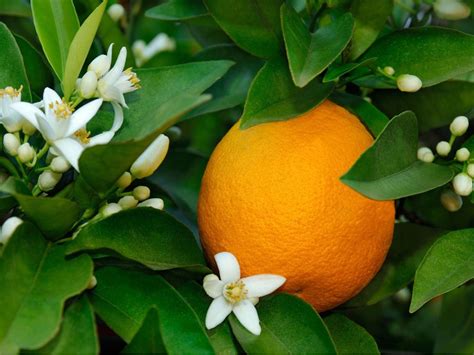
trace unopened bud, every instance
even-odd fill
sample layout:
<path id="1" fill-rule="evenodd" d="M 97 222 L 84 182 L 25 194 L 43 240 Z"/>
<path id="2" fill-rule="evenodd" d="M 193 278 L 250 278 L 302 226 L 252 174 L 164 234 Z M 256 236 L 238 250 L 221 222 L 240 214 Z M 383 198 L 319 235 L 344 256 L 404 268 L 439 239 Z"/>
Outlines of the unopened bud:
<path id="1" fill-rule="evenodd" d="M 430 149 L 426 147 L 422 147 L 418 149 L 417 154 L 417 158 L 422 161 L 427 163 L 431 163 L 434 159 L 434 155 Z"/>
<path id="2" fill-rule="evenodd" d="M 138 207 L 150 207 L 155 209 L 162 210 L 164 207 L 164 203 L 162 199 L 158 198 L 152 198 L 147 200 L 146 200 L 138 204 Z"/>
<path id="3" fill-rule="evenodd" d="M 467 169 L 467 171 L 468 175 L 474 178 L 474 164 L 468 164 Z"/>
<path id="4" fill-rule="evenodd" d="M 469 196 L 472 192 L 473 187 L 472 184 L 472 178 L 468 175 L 465 173 L 459 173 L 454 177 L 453 182 L 454 191 L 459 195 L 462 196 Z"/>
<path id="5" fill-rule="evenodd" d="M 459 210 L 462 206 L 463 202 L 461 197 L 457 194 L 450 190 L 446 190 L 441 194 L 440 199 L 441 203 L 445 209 L 451 212 L 455 212 Z"/>
<path id="6" fill-rule="evenodd" d="M 48 170 L 41 173 L 38 179 L 38 185 L 41 190 L 46 192 L 52 190 L 58 183 L 61 180 L 62 174 L 57 173 Z"/>
<path id="7" fill-rule="evenodd" d="M 422 86 L 422 82 L 417 76 L 408 74 L 403 74 L 397 77 L 397 85 L 400 91 L 405 92 L 415 92 L 421 89 Z"/>
<path id="8" fill-rule="evenodd" d="M 1 230 L 0 239 L 0 243 L 2 244 L 6 244 L 20 224 L 22 224 L 23 220 L 17 217 L 9 217 L 4 223 Z"/>
<path id="9" fill-rule="evenodd" d="M 133 195 L 138 201 L 142 201 L 148 199 L 150 196 L 150 189 L 146 186 L 137 186 L 133 191 Z"/>
<path id="10" fill-rule="evenodd" d="M 96 72 L 91 70 L 88 70 L 81 80 L 79 90 L 80 95 L 84 98 L 88 99 L 94 96 L 95 93 L 97 89 L 97 85 L 98 81 Z"/>
<path id="11" fill-rule="evenodd" d="M 457 0 L 436 0 L 433 5 L 434 11 L 437 17 L 441 19 L 452 20 L 457 20 L 464 19 L 470 16 L 471 10 L 469 6 L 461 1 Z"/>
<path id="12" fill-rule="evenodd" d="M 20 142 L 19 138 L 15 135 L 11 133 L 8 133 L 4 135 L 3 140 L 3 144 L 6 151 L 6 152 L 12 156 L 16 156 L 18 153 L 18 147 L 19 149 L 21 143 Z"/>
<path id="13" fill-rule="evenodd" d="M 101 78 L 99 77 L 103 76 L 110 68 L 110 64 L 111 66 L 110 60 L 107 55 L 102 54 L 97 57 L 90 63 L 88 67 L 88 71 L 92 71 L 96 73 L 97 77 Z"/>
<path id="14" fill-rule="evenodd" d="M 51 170 L 57 173 L 63 173 L 67 172 L 70 168 L 71 166 L 68 161 L 64 158 L 60 156 L 56 156 L 58 157 L 53 158 L 50 164 L 50 166 Z"/>
<path id="15" fill-rule="evenodd" d="M 97 284 L 97 280 L 95 276 L 93 275 L 91 278 L 87 287 L 87 289 L 93 289 Z"/>
<path id="16" fill-rule="evenodd" d="M 445 157 L 450 154 L 451 149 L 451 145 L 446 141 L 441 141 L 437 144 L 436 149 L 437 153 L 441 156 Z"/>
<path id="17" fill-rule="evenodd" d="M 36 153 L 33 147 L 28 143 L 23 143 L 25 144 L 20 145 L 17 152 L 18 152 L 18 157 L 22 163 L 27 163 L 32 161 L 35 157 Z"/>
<path id="18" fill-rule="evenodd" d="M 132 175 L 128 172 L 124 172 L 121 177 L 117 180 L 116 185 L 120 188 L 124 189 L 128 187 L 132 182 Z"/>
<path id="19" fill-rule="evenodd" d="M 151 175 L 155 172 L 166 156 L 169 146 L 169 138 L 161 133 L 139 157 L 133 164 L 130 170 L 133 176 L 140 179 L 147 177 Z"/>
<path id="20" fill-rule="evenodd" d="M 460 148 L 456 153 L 456 160 L 460 161 L 458 162 L 463 162 L 468 160 L 470 155 L 470 151 L 466 148 Z"/>
<path id="21" fill-rule="evenodd" d="M 122 211 L 122 207 L 119 204 L 115 203 L 109 203 L 102 207 L 100 211 L 104 218 L 119 212 Z"/>
<path id="22" fill-rule="evenodd" d="M 455 136 L 461 136 L 465 134 L 469 126 L 469 121 L 467 117 L 465 116 L 459 116 L 454 119 L 450 125 L 450 129 L 451 133 Z"/>
<path id="23" fill-rule="evenodd" d="M 123 6 L 119 4 L 114 4 L 110 6 L 107 11 L 112 20 L 115 22 L 119 21 L 125 14 L 125 10 Z"/>
<path id="24" fill-rule="evenodd" d="M 391 76 L 395 74 L 395 70 L 394 68 L 390 66 L 387 66 L 383 68 L 384 73 Z"/>
<path id="25" fill-rule="evenodd" d="M 118 202 L 119 205 L 124 209 L 128 209 L 133 208 L 137 206 L 138 202 L 133 196 L 123 196 Z"/>

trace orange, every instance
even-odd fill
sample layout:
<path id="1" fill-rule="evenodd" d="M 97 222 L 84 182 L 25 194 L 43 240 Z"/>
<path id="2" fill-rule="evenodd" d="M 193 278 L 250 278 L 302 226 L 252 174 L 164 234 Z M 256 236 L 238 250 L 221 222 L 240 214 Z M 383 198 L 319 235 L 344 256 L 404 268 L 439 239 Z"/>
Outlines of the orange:
<path id="1" fill-rule="evenodd" d="M 237 122 L 217 146 L 210 159 L 203 178 L 198 207 L 198 221 L 203 246 L 208 259 L 213 264 L 213 254 L 224 251 L 232 252 L 240 261 L 242 276 L 264 273 L 280 274 L 288 279 L 281 290 L 298 295 L 310 303 L 319 311 L 331 309 L 356 295 L 374 276 L 381 266 L 391 243 L 394 223 L 394 201 L 375 201 L 365 197 L 343 184 L 339 179 L 372 143 L 372 137 L 356 117 L 341 107 L 327 100 L 312 111 L 287 121 L 261 124 L 241 131 Z"/>

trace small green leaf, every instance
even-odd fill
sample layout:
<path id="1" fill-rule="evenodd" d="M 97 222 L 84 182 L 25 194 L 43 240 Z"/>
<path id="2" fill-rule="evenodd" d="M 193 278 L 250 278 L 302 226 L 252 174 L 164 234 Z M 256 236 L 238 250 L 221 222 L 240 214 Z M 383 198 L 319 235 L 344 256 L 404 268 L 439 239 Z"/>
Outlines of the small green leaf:
<path id="1" fill-rule="evenodd" d="M 92 12 L 77 31 L 70 45 L 66 59 L 62 85 L 65 98 L 68 100 L 75 87 L 77 78 L 78 78 L 93 42 L 106 7 L 107 1 L 104 1 Z"/>
<path id="2" fill-rule="evenodd" d="M 161 354 L 166 353 L 166 351 L 160 332 L 159 316 L 156 308 L 152 307 L 149 311 L 144 320 L 141 327 L 130 342 L 121 353 L 128 354 Z"/>
<path id="3" fill-rule="evenodd" d="M 328 97 L 334 87 L 332 83 L 323 84 L 317 79 L 313 80 L 304 88 L 299 88 L 294 85 L 286 62 L 280 58 L 276 58 L 267 62 L 254 79 L 250 88 L 241 120 L 241 128 L 244 129 L 262 123 L 276 121 L 284 121 L 302 114 L 310 110 L 318 105 Z"/>
<path id="4" fill-rule="evenodd" d="M 432 298 L 450 291 L 457 287 L 474 278 L 474 229 L 465 229 L 448 233 L 437 241 L 429 250 L 416 271 L 412 299 L 410 306 L 410 312 L 412 313 L 416 311 Z"/>
<path id="5" fill-rule="evenodd" d="M 453 178 L 454 172 L 449 166 L 443 166 L 431 163 L 424 163 L 418 160 L 416 155 L 418 142 L 418 132 L 416 116 L 411 112 L 407 111 L 391 119 L 387 125 L 370 148 L 366 150 L 346 174 L 340 178 L 344 183 L 367 197 L 377 200 L 392 200 L 428 191 L 448 183 Z"/>
<path id="6" fill-rule="evenodd" d="M 325 353 L 336 354 L 335 346 L 324 323 L 316 311 L 308 304 L 297 297 L 282 293 L 262 300 L 257 306 L 262 332 L 259 336 L 256 336 L 246 330 L 240 323 L 235 316 L 231 315 L 229 319 L 234 334 L 245 352 L 249 354 L 290 354 L 313 353 Z"/>
<path id="7" fill-rule="evenodd" d="M 91 259 L 86 255 L 71 259 L 65 259 L 65 247 L 48 243 L 32 225 L 26 222 L 19 226 L 6 246 L 0 259 L 0 288 L 2 292 L 0 299 L 0 308 L 2 312 L 0 319 L 0 353 L 17 353 L 19 349 L 36 349 L 44 345 L 52 339 L 60 326 L 64 302 L 69 298 L 85 290 L 92 276 L 93 265 Z"/>
<path id="8" fill-rule="evenodd" d="M 31 15 L 31 9 L 28 3 L 20 0 L 0 0 L 0 15 L 11 16 L 24 17 L 29 18 Z"/>
<path id="9" fill-rule="evenodd" d="M 337 314 L 337 313 L 324 318 L 324 321 L 336 346 L 337 354 L 380 354 L 376 342 L 372 337 L 365 329 L 341 314 Z"/>
<path id="10" fill-rule="evenodd" d="M 67 57 L 70 45 L 76 33 L 79 29 L 79 21 L 72 0 L 32 0 L 31 3 L 35 27 L 42 46 L 48 60 L 59 79 L 63 79 Z"/>
<path id="11" fill-rule="evenodd" d="M 150 9 L 146 12 L 146 16 L 152 18 L 160 20 L 173 21 L 180 21 L 203 16 L 207 15 L 207 10 L 203 3 L 199 0 L 170 0 L 166 2 Z"/>
<path id="12" fill-rule="evenodd" d="M 258 57 L 269 58 L 279 54 L 281 47 L 281 30 L 279 9 L 284 0 L 240 0 L 233 3 L 230 10 L 228 0 L 204 0 L 204 3 L 215 20 L 220 26 L 239 47 Z"/>
<path id="13" fill-rule="evenodd" d="M 365 66 L 369 66 L 373 64 L 376 60 L 376 58 L 370 58 L 358 63 L 347 63 L 336 65 L 331 65 L 328 69 L 323 79 L 324 83 L 337 80 L 341 77 L 360 67 Z"/>
<path id="14" fill-rule="evenodd" d="M 281 8 L 281 16 L 282 26 L 289 66 L 293 81 L 297 87 L 301 87 L 305 86 L 331 64 L 342 52 L 349 42 L 353 32 L 354 22 L 351 14 L 347 13 L 334 19 L 327 25 L 321 27 L 313 33 L 310 33 L 306 25 L 301 18 L 291 6 L 283 4 Z"/>
<path id="15" fill-rule="evenodd" d="M 111 216 L 101 221 L 90 224 L 83 228 L 68 246 L 68 254 L 80 251 L 97 250 L 111 250 L 126 258 L 140 263 L 154 270 L 163 270 L 175 268 L 204 265 L 204 258 L 191 232 L 186 227 L 164 212 L 149 208 L 135 208 Z"/>

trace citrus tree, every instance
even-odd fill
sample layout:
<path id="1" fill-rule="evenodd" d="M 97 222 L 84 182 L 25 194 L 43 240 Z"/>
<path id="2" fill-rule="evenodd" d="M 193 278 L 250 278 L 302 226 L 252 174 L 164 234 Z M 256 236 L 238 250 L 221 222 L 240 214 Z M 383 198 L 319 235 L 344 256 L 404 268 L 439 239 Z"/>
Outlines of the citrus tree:
<path id="1" fill-rule="evenodd" d="M 469 124 L 474 104 L 474 2 L 470 0 L 108 0 L 0 0 L 0 116 L 2 143 L 0 158 L 0 209 L 2 221 L 0 240 L 0 355 L 24 352 L 64 354 L 131 353 L 386 353 L 404 351 L 426 353 L 474 353 L 474 196 L 474 141 Z"/>

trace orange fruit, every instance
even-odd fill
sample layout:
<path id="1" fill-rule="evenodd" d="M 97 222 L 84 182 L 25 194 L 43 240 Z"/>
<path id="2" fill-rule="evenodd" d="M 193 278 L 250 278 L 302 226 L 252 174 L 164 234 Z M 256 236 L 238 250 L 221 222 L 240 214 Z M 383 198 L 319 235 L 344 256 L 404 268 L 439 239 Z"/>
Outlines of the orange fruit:
<path id="1" fill-rule="evenodd" d="M 381 266 L 391 243 L 394 224 L 394 201 L 375 201 L 365 197 L 343 184 L 339 179 L 371 144 L 374 140 L 358 119 L 343 108 L 328 100 L 311 111 L 288 121 L 267 123 L 241 130 L 238 123 L 229 131 L 213 152 L 203 177 L 198 206 L 198 221 L 203 246 L 208 259 L 213 264 L 213 254 L 224 251 L 232 252 L 240 261 L 242 276 L 265 273 L 280 274 L 288 279 L 281 290 L 301 296 L 319 311 L 328 310 L 350 299 L 369 283 Z"/>

